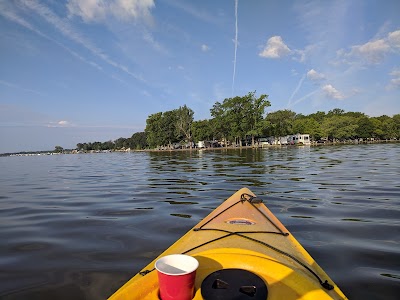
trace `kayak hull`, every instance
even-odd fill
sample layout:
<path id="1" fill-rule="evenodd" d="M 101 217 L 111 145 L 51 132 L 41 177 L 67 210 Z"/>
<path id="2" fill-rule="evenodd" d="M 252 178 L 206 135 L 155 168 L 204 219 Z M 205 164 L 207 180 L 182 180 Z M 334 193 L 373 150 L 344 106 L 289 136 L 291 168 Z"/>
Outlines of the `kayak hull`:
<path id="1" fill-rule="evenodd" d="M 342 292 L 322 269 L 276 217 L 272 213 L 249 189 L 243 188 L 226 200 L 222 204 L 123 286 L 108 299 L 114 300 L 131 299 L 159 299 L 157 274 L 154 268 L 155 261 L 159 258 L 170 254 L 186 254 L 195 257 L 199 262 L 196 277 L 194 299 L 202 299 L 201 286 L 204 279 L 213 272 L 225 269 L 243 269 L 251 272 L 263 279 L 268 288 L 268 299 L 347 299 Z M 327 287 L 333 289 L 326 289 L 322 285 L 325 281 L 329 283 Z"/>

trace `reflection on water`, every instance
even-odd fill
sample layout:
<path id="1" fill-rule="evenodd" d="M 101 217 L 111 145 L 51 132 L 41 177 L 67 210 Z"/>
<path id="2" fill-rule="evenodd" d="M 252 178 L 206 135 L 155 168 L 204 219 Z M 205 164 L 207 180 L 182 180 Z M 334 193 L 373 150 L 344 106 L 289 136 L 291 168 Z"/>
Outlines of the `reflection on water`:
<path id="1" fill-rule="evenodd" d="M 188 218 L 186 219 L 193 217 L 191 215 L 185 214 L 175 214 L 173 213 L 169 215 L 182 218 Z"/>
<path id="2" fill-rule="evenodd" d="M 0 237 L 3 242 L 0 253 L 0 299 L 103 299 L 107 297 L 184 233 L 196 224 L 232 193 L 246 185 L 265 201 L 268 207 L 272 210 L 351 299 L 396 299 L 400 293 L 400 242 L 399 237 L 400 205 L 400 144 L 318 147 L 299 147 L 180 152 L 125 153 L 0 158 Z"/>
<path id="3" fill-rule="evenodd" d="M 171 201 L 167 200 L 162 202 L 166 202 L 172 205 L 187 205 L 200 204 L 197 202 L 181 201 Z"/>
<path id="4" fill-rule="evenodd" d="M 391 274 L 381 274 L 379 275 L 383 276 L 395 279 L 399 279 L 400 281 L 400 276 Z"/>
<path id="5" fill-rule="evenodd" d="M 351 218 L 344 218 L 346 219 L 342 219 L 342 221 L 346 221 L 357 222 L 372 222 L 370 221 L 361 219 Z"/>

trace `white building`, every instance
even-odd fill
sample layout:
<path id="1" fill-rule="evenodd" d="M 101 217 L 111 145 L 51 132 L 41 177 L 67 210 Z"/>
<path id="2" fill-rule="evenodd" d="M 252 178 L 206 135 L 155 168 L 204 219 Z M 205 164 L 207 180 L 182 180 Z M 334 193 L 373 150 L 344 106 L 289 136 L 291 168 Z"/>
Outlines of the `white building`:
<path id="1" fill-rule="evenodd" d="M 311 144 L 310 139 L 310 138 L 309 134 L 299 134 L 299 133 L 297 134 L 288 136 L 288 144 L 298 144 L 309 145 Z"/>
<path id="2" fill-rule="evenodd" d="M 197 147 L 201 149 L 201 148 L 205 148 L 205 141 L 198 141 L 197 146 Z"/>

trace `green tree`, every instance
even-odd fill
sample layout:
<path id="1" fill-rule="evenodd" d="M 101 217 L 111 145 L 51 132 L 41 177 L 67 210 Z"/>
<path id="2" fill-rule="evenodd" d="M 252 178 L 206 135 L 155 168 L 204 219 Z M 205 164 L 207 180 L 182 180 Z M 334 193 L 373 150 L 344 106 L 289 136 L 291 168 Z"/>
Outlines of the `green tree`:
<path id="1" fill-rule="evenodd" d="M 150 115 L 147 119 L 145 131 L 147 139 L 147 143 L 151 146 L 149 147 L 155 147 L 160 146 L 163 144 L 163 140 L 161 135 L 162 127 L 161 121 L 162 117 L 162 112 L 161 112 Z"/>
<path id="2" fill-rule="evenodd" d="M 93 149 L 93 150 L 97 151 L 101 151 L 102 149 L 102 143 L 98 141 L 96 141 L 92 143 Z"/>
<path id="3" fill-rule="evenodd" d="M 170 110 L 172 111 L 168 111 L 164 112 L 160 121 L 160 127 L 162 130 L 160 134 L 162 140 L 162 144 L 167 144 L 171 147 L 172 143 L 174 143 L 181 140 L 180 139 L 176 134 L 177 128 L 176 130 L 177 116 L 178 111 L 176 110 Z"/>
<path id="4" fill-rule="evenodd" d="M 379 139 L 384 139 L 385 133 L 383 129 L 383 124 L 380 118 L 379 118 L 374 117 L 369 119 L 372 125 L 373 130 L 370 136 L 368 137 L 372 138 Z"/>
<path id="5" fill-rule="evenodd" d="M 230 139 L 235 139 L 237 144 L 241 145 L 241 141 L 244 136 L 245 138 L 245 115 L 246 117 L 245 108 L 245 103 L 242 97 L 237 96 L 233 98 L 227 98 L 222 102 L 222 107 L 225 112 L 225 119 L 228 125 L 229 123 L 227 138 Z"/>
<path id="6" fill-rule="evenodd" d="M 270 130 L 269 131 L 270 135 L 277 136 L 284 136 L 295 133 L 293 132 L 293 128 L 294 122 L 296 115 L 296 113 L 290 110 L 279 110 L 274 112 L 268 113 L 265 120 L 271 124 Z"/>
<path id="7" fill-rule="evenodd" d="M 81 143 L 77 143 L 77 149 L 84 151 L 127 148 L 136 149 L 143 149 L 147 147 L 165 146 L 165 145 L 184 141 L 189 142 L 203 140 L 220 139 L 220 140 L 241 142 L 243 138 L 251 137 L 254 146 L 254 138 L 263 134 L 267 135 L 282 136 L 298 133 L 309 133 L 312 139 L 317 140 L 324 136 L 332 140 L 337 139 L 341 140 L 357 138 L 400 139 L 400 114 L 396 114 L 391 117 L 385 115 L 371 118 L 360 112 L 346 112 L 338 107 L 326 113 L 321 111 L 308 115 L 297 114 L 290 110 L 281 110 L 269 113 L 264 119 L 264 109 L 271 105 L 267 95 L 255 96 L 255 92 L 251 92 L 241 97 L 226 98 L 222 103 L 216 102 L 210 110 L 212 118 L 208 120 L 193 121 L 194 112 L 185 105 L 174 110 L 156 113 L 148 116 L 145 131 L 133 134 L 131 138 L 120 138 L 114 141 Z M 56 151 L 63 151 L 62 147 L 56 146 Z"/>
<path id="8" fill-rule="evenodd" d="M 262 135 L 266 123 L 264 119 L 265 108 L 271 105 L 266 94 L 257 98 L 255 90 L 242 97 L 238 96 L 224 99 L 223 103 L 216 102 L 210 111 L 212 116 L 214 117 L 214 123 L 221 136 L 227 140 L 231 138 L 237 140 L 235 141 L 241 145 L 242 139 L 248 136 L 252 138 L 252 144 L 254 147 L 254 140 L 256 136 Z"/>
<path id="9" fill-rule="evenodd" d="M 318 112 L 311 114 L 306 117 L 311 118 L 312 118 L 320 124 L 322 124 L 322 123 L 326 117 L 326 116 L 325 112 L 320 111 L 316 111 Z"/>
<path id="10" fill-rule="evenodd" d="M 221 103 L 217 101 L 210 110 L 211 115 L 213 118 L 211 122 L 216 131 L 216 133 L 215 138 L 224 139 L 227 141 L 230 130 L 230 126 L 228 117 L 227 116 L 227 112 L 226 110 Z M 227 143 L 224 144 L 227 146 Z"/>
<path id="11" fill-rule="evenodd" d="M 54 152 L 58 153 L 62 153 L 64 149 L 62 148 L 64 147 L 59 146 L 55 146 L 55 148 Z"/>
<path id="12" fill-rule="evenodd" d="M 343 114 L 343 115 L 352 117 L 357 119 L 362 118 L 367 116 L 363 113 L 359 112 L 347 112 Z"/>
<path id="13" fill-rule="evenodd" d="M 114 145 L 115 149 L 119 149 L 119 150 L 123 148 L 125 148 L 126 144 L 126 138 L 121 137 L 119 138 L 118 139 L 114 141 Z"/>
<path id="14" fill-rule="evenodd" d="M 128 139 L 129 141 L 129 148 L 139 150 L 144 149 L 148 146 L 145 132 L 136 132 Z"/>
<path id="15" fill-rule="evenodd" d="M 110 141 L 103 142 L 101 146 L 101 149 L 104 150 L 111 150 L 115 148 L 115 145 L 113 141 L 109 140 Z"/>
<path id="16" fill-rule="evenodd" d="M 186 141 L 190 143 L 190 148 L 192 148 L 192 127 L 194 111 L 189 108 L 185 105 L 182 107 L 178 107 L 180 108 L 176 110 L 176 119 L 175 128 L 177 137 L 183 137 Z"/>
<path id="17" fill-rule="evenodd" d="M 339 108 L 335 108 L 335 109 L 329 111 L 327 115 L 329 117 L 337 115 L 342 115 L 346 112 L 344 110 Z"/>
<path id="18" fill-rule="evenodd" d="M 331 116 L 325 119 L 322 125 L 322 129 L 325 131 L 329 139 L 333 140 L 337 139 L 342 140 L 354 138 L 357 135 L 356 130 L 358 126 L 356 122 L 355 118 L 338 114 L 332 114 Z"/>
<path id="19" fill-rule="evenodd" d="M 400 139 L 400 114 L 396 114 L 394 115 L 393 115 L 392 119 L 394 123 L 395 138 Z"/>
<path id="20" fill-rule="evenodd" d="M 373 137 L 375 129 L 376 129 L 371 119 L 366 116 L 363 117 L 358 119 L 356 123 L 358 125 L 356 131 L 356 136 L 359 138 L 365 139 Z"/>
<path id="21" fill-rule="evenodd" d="M 192 130 L 193 140 L 196 141 L 207 140 L 211 140 L 213 136 L 213 131 L 210 120 L 205 119 L 205 120 L 194 121 L 192 124 Z"/>
<path id="22" fill-rule="evenodd" d="M 242 123 L 244 126 L 244 131 L 246 135 L 251 136 L 252 140 L 252 145 L 254 148 L 255 142 L 255 136 L 261 136 L 267 123 L 264 118 L 265 109 L 271 105 L 270 101 L 268 101 L 268 95 L 262 94 L 258 99 L 255 95 L 255 92 L 251 92 L 242 98 L 244 109 L 244 117 Z"/>
<path id="23" fill-rule="evenodd" d="M 321 139 L 324 135 L 319 122 L 317 122 L 314 118 L 308 117 L 307 116 L 298 118 L 296 115 L 296 118 L 293 123 L 293 133 L 301 133 L 310 134 L 310 138 L 313 140 L 317 140 Z"/>
<path id="24" fill-rule="evenodd" d="M 394 118 L 392 118 L 386 115 L 382 115 L 382 116 L 376 118 L 380 121 L 380 127 L 382 131 L 382 135 L 379 137 L 382 139 L 392 139 L 396 138 L 397 134 L 396 128 L 396 124 Z"/>

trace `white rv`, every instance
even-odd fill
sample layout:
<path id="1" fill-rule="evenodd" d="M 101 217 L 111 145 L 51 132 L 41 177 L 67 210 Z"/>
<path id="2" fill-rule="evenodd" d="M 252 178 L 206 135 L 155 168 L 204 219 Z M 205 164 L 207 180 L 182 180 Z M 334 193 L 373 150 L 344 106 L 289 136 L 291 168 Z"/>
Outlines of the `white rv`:
<path id="1" fill-rule="evenodd" d="M 297 144 L 310 145 L 310 143 L 311 145 L 310 138 L 309 134 L 296 134 L 294 135 L 288 136 L 288 144 Z"/>

